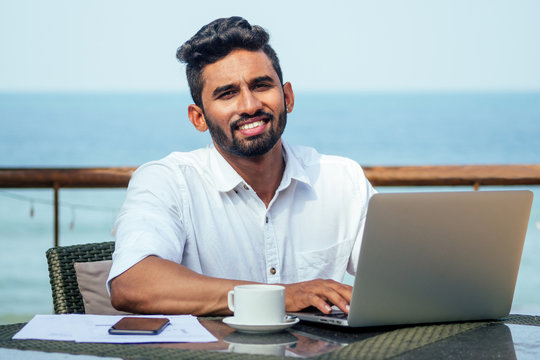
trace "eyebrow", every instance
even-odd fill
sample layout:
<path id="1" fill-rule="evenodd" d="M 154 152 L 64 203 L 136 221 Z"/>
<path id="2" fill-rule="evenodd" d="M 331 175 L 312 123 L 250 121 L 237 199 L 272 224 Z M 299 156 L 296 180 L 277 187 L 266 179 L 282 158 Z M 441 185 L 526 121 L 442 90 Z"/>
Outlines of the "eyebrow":
<path id="1" fill-rule="evenodd" d="M 220 86 L 214 89 L 212 96 L 215 97 L 219 95 L 220 93 L 225 92 L 229 90 L 234 89 L 236 85 L 232 84 L 228 84 L 226 85 Z M 263 82 L 274 82 L 274 80 L 271 76 L 265 75 L 264 76 L 260 76 L 255 78 L 250 81 L 250 85 L 251 85 Z"/>
<path id="2" fill-rule="evenodd" d="M 226 85 L 220 86 L 214 89 L 213 93 L 212 94 L 213 97 L 216 97 L 223 92 L 225 92 L 236 87 L 235 86 L 234 84 L 228 84 Z"/>
<path id="3" fill-rule="evenodd" d="M 254 84 L 262 82 L 274 82 L 274 79 L 271 77 L 267 75 L 263 76 L 262 76 L 254 78 L 250 83 L 250 84 Z"/>

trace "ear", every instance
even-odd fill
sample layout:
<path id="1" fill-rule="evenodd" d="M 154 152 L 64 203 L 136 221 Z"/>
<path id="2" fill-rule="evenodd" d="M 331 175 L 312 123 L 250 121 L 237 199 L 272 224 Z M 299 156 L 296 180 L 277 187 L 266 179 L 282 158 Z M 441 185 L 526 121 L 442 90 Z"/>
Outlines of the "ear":
<path id="1" fill-rule="evenodd" d="M 189 119 L 196 129 L 201 132 L 205 132 L 208 129 L 203 111 L 202 110 L 199 106 L 192 104 L 188 106 L 188 115 Z"/>
<path id="2" fill-rule="evenodd" d="M 283 88 L 285 103 L 287 111 L 287 113 L 291 113 L 294 107 L 294 94 L 292 88 L 292 86 L 290 82 L 286 82 L 283 86 Z"/>

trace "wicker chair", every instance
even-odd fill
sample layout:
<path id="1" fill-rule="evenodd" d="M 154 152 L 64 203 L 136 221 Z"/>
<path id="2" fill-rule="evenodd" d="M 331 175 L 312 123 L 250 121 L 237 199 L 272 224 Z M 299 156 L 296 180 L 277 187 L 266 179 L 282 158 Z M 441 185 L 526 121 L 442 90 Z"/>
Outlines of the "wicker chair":
<path id="1" fill-rule="evenodd" d="M 74 263 L 79 262 L 90 262 L 104 260 L 111 260 L 114 249 L 114 242 L 104 242 L 51 248 L 46 252 L 55 313 L 59 314 L 78 313 L 85 313 L 83 299 L 78 287 L 76 273 L 74 267 Z"/>

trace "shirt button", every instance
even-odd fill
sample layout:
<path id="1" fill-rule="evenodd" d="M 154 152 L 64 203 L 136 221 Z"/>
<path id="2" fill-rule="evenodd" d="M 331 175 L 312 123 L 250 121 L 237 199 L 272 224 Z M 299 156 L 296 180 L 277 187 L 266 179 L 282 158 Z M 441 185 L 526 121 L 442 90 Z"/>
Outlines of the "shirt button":
<path id="1" fill-rule="evenodd" d="M 266 215 L 265 222 L 268 223 L 269 221 L 269 220 L 267 216 Z"/>
<path id="2" fill-rule="evenodd" d="M 270 274 L 273 275 L 275 275 L 277 271 L 276 270 L 273 266 L 270 270 Z"/>
<path id="3" fill-rule="evenodd" d="M 245 190 L 249 190 L 249 188 L 245 183 L 243 186 Z"/>

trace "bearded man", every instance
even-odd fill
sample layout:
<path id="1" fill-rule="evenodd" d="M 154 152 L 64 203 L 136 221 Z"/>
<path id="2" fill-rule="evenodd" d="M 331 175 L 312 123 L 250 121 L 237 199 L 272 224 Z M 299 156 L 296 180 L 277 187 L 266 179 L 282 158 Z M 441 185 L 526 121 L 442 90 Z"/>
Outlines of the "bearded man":
<path id="1" fill-rule="evenodd" d="M 252 25 L 240 17 L 216 19 L 204 27 L 178 49 L 177 58 L 186 64 L 186 73 L 194 104 L 188 106 L 188 118 L 197 130 L 210 132 L 212 144 L 205 148 L 183 153 L 175 152 L 161 160 L 144 164 L 133 175 L 128 188 L 126 200 L 116 222 L 116 241 L 113 262 L 108 282 L 113 306 L 118 309 L 138 313 L 189 314 L 199 315 L 230 314 L 227 304 L 227 293 L 237 285 L 251 283 L 282 284 L 285 288 L 286 311 L 298 311 L 311 305 L 328 314 L 333 304 L 347 313 L 353 288 L 342 283 L 346 271 L 355 274 L 368 201 L 374 191 L 357 162 L 342 157 L 322 155 L 311 148 L 287 144 L 282 138 L 288 116 L 293 110 L 295 100 L 291 82 L 284 82 L 277 55 L 268 42 L 269 36 L 263 28 Z"/>

